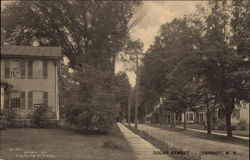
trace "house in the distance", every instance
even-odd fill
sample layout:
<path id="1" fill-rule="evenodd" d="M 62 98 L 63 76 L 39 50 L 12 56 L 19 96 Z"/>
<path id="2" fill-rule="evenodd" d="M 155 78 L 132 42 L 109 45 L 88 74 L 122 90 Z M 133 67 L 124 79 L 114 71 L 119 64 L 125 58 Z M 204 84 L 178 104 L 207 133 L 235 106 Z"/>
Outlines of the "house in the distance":
<path id="1" fill-rule="evenodd" d="M 48 47 L 26 46 L 1 46 L 1 112 L 7 107 L 12 107 L 17 114 L 17 119 L 30 119 L 34 111 L 38 107 L 47 107 L 51 114 L 51 118 L 59 120 L 59 107 L 58 84 L 58 76 L 60 65 L 60 61 L 61 51 L 59 47 Z"/>

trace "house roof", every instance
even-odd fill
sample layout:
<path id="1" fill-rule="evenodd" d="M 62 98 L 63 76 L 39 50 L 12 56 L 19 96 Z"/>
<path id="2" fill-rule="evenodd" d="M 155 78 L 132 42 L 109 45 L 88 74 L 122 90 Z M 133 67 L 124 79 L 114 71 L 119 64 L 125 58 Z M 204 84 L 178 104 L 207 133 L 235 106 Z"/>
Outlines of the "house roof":
<path id="1" fill-rule="evenodd" d="M 29 46 L 18 46 L 8 45 L 4 45 L 2 46 L 1 47 L 1 57 L 32 57 L 49 58 L 59 58 L 61 54 L 61 50 L 60 47 L 47 47 Z"/>

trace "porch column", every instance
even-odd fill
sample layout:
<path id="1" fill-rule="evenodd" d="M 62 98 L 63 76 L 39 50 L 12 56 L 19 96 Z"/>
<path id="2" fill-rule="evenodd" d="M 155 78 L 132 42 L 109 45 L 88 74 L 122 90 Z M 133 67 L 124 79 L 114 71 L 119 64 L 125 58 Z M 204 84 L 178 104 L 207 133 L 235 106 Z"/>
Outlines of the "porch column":
<path id="1" fill-rule="evenodd" d="M 1 87 L 1 107 L 0 111 L 3 112 L 4 110 L 4 101 L 5 103 L 4 94 L 4 89 L 5 88 Z"/>

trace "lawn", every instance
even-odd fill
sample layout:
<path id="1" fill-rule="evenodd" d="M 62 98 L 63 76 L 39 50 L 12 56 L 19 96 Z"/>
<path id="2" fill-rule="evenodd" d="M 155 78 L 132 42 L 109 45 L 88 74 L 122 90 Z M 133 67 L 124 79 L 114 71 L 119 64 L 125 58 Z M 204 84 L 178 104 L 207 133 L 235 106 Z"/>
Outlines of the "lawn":
<path id="1" fill-rule="evenodd" d="M 167 147 L 165 147 L 167 151 L 173 149 L 177 151 L 181 150 L 190 152 L 193 155 L 201 156 L 201 160 L 242 160 L 249 159 L 249 141 L 245 140 L 241 140 L 236 138 L 229 138 L 225 136 L 218 136 L 203 134 L 196 132 L 185 131 L 182 129 L 174 129 L 162 127 L 156 127 L 151 125 L 139 124 L 138 129 L 147 133 L 150 136 L 144 136 L 153 142 L 164 147 L 163 143 L 165 143 Z M 216 152 L 220 152 L 222 154 L 214 155 L 212 154 Z M 157 145 L 159 149 L 163 149 Z"/>
<path id="2" fill-rule="evenodd" d="M 233 135 L 244 136 L 249 137 L 249 129 L 245 129 L 247 130 L 234 130 L 232 131 Z M 187 128 L 195 129 L 204 130 L 206 130 L 203 128 L 206 128 L 202 125 L 196 124 L 186 124 Z M 226 135 L 226 130 L 212 130 L 213 132 L 220 133 L 225 133 Z M 183 127 L 183 124 L 177 124 L 175 125 Z"/>
<path id="3" fill-rule="evenodd" d="M 214 134 L 208 135 L 207 133 L 203 133 L 189 130 L 185 130 L 178 128 L 173 128 L 162 126 L 157 125 L 153 124 L 146 124 L 146 125 L 159 128 L 173 132 L 178 132 L 179 134 L 186 135 L 192 137 L 203 139 L 204 139 L 217 142 L 221 142 L 231 144 L 239 145 L 244 147 L 248 147 L 249 146 L 249 142 L 250 141 L 241 139 L 234 137 L 228 137 L 220 135 L 216 135 Z M 197 129 L 196 127 L 195 129 Z"/>
<path id="4" fill-rule="evenodd" d="M 92 134 L 87 135 L 75 130 L 65 129 L 15 129 L 1 130 L 1 138 L 0 159 L 7 160 L 74 160 L 113 160 L 111 159 L 120 160 L 135 160 L 135 156 L 124 139 L 117 125 L 116 125 L 109 134 Z"/>

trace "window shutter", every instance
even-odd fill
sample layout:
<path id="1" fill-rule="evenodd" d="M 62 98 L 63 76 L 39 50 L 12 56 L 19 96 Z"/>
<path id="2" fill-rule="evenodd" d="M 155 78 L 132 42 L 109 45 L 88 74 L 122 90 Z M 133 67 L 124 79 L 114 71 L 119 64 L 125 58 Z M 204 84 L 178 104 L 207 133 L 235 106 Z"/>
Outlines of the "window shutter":
<path id="1" fill-rule="evenodd" d="M 33 65 L 32 60 L 29 60 L 28 63 L 28 78 L 32 79 L 33 77 Z"/>
<path id="2" fill-rule="evenodd" d="M 10 60 L 9 59 L 5 59 L 4 62 L 5 78 L 10 78 Z"/>
<path id="3" fill-rule="evenodd" d="M 48 92 L 44 92 L 44 107 L 48 107 Z"/>
<path id="4" fill-rule="evenodd" d="M 48 62 L 49 61 L 45 60 L 43 62 L 43 79 L 47 79 L 48 77 Z"/>
<path id="5" fill-rule="evenodd" d="M 21 97 L 20 95 L 21 99 L 21 103 L 20 101 L 21 105 L 21 108 L 25 108 L 25 91 L 21 91 Z"/>
<path id="6" fill-rule="evenodd" d="M 33 93 L 34 92 L 30 91 L 28 93 L 28 108 L 32 108 L 33 102 Z"/>
<path id="7" fill-rule="evenodd" d="M 21 78 L 25 78 L 25 61 L 23 60 L 20 61 L 21 74 Z"/>

